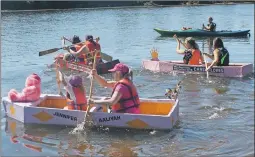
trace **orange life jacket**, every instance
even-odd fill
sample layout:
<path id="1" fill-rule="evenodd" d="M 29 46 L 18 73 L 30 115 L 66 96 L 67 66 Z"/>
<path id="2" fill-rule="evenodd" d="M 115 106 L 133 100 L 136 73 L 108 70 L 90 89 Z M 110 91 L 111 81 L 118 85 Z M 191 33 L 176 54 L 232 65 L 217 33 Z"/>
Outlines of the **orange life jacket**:
<path id="1" fill-rule="evenodd" d="M 82 90 L 76 87 L 74 87 L 72 88 L 76 99 L 76 103 L 75 101 L 68 98 L 67 99 L 67 105 L 69 110 L 79 110 L 86 111 L 87 109 L 87 100 L 85 94 L 86 94 L 85 90 L 84 92 L 80 91 Z"/>
<path id="2" fill-rule="evenodd" d="M 78 56 L 79 59 L 82 63 L 83 61 L 86 62 L 86 55 L 84 54 L 82 54 Z M 75 45 L 76 52 L 80 50 L 84 45 L 82 44 L 79 44 Z"/>
<path id="3" fill-rule="evenodd" d="M 99 44 L 95 42 L 95 44 L 89 41 L 86 41 L 85 44 L 91 53 L 92 51 L 93 53 L 92 55 L 94 56 L 95 54 L 95 52 L 93 52 L 95 49 L 98 50 L 100 50 L 101 49 L 100 44 Z M 97 53 L 97 57 L 96 55 L 97 59 L 101 59 L 101 57 L 100 53 Z"/>
<path id="4" fill-rule="evenodd" d="M 127 109 L 129 109 L 135 107 L 139 107 L 140 103 L 140 101 L 137 91 L 135 87 L 131 82 L 131 81 L 127 79 L 123 79 L 121 80 L 117 83 L 115 84 L 112 94 L 112 96 L 115 91 L 116 87 L 120 84 L 121 84 L 127 87 L 129 91 L 131 97 L 130 98 L 126 98 L 126 99 L 121 98 L 117 104 L 113 105 L 112 104 L 112 109 L 113 111 L 125 113 Z M 133 104 L 131 105 L 128 104 Z"/>
<path id="5" fill-rule="evenodd" d="M 188 64 L 191 65 L 199 65 L 199 61 L 201 60 L 201 57 L 202 59 L 200 51 L 197 49 L 195 50 L 193 50 L 192 53 L 192 57 L 190 59 Z"/>

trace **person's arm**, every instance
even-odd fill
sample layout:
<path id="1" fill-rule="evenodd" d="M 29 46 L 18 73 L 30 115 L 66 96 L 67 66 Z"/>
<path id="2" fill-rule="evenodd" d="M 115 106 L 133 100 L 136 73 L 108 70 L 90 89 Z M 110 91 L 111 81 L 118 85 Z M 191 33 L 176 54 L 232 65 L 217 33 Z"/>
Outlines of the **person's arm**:
<path id="1" fill-rule="evenodd" d="M 104 87 L 111 88 L 113 88 L 116 83 L 115 81 L 108 81 L 110 82 L 107 81 L 103 78 L 97 74 L 96 70 L 92 70 L 91 73 L 92 71 L 92 77 L 93 75 L 95 79 L 99 84 L 100 85 Z"/>
<path id="2" fill-rule="evenodd" d="M 201 64 L 204 64 L 204 58 L 200 50 L 200 60 Z"/>
<path id="3" fill-rule="evenodd" d="M 67 85 L 64 75 L 60 70 L 59 72 L 59 79 L 63 84 L 64 86 L 68 86 Z"/>
<path id="4" fill-rule="evenodd" d="M 75 57 L 76 55 L 76 57 L 81 55 L 82 54 L 88 54 L 89 52 L 89 51 L 86 45 L 84 45 L 80 50 L 76 51 L 76 52 L 68 48 L 69 52 L 73 54 Z"/>
<path id="5" fill-rule="evenodd" d="M 214 52 L 214 57 L 213 61 L 210 66 L 206 69 L 206 71 L 210 70 L 213 66 L 215 66 L 219 60 L 219 50 L 218 49 L 214 50 L 213 54 Z"/>
<path id="6" fill-rule="evenodd" d="M 96 100 L 90 99 L 88 100 L 89 104 L 96 104 L 101 105 L 99 104 L 104 105 L 110 106 L 116 104 L 118 101 L 119 103 L 119 101 L 122 96 L 122 95 L 121 93 L 116 91 L 117 92 L 114 92 L 111 98 L 106 100 Z"/>
<path id="7" fill-rule="evenodd" d="M 214 60 L 214 55 L 209 54 L 207 53 L 203 53 L 203 54 L 213 60 Z"/>

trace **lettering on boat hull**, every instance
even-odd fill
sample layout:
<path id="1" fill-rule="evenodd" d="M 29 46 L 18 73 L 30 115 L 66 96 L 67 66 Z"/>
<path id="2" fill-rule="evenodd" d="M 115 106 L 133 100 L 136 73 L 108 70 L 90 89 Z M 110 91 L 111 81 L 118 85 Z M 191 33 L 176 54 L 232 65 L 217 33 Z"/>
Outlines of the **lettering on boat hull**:
<path id="1" fill-rule="evenodd" d="M 121 120 L 120 116 L 110 116 L 112 117 L 99 118 L 99 123 L 101 123 L 110 121 L 114 121 Z"/>
<path id="2" fill-rule="evenodd" d="M 193 67 L 189 66 L 185 66 L 173 65 L 173 70 L 180 71 L 195 72 L 206 72 L 205 69 L 207 68 L 203 67 L 197 67 L 191 66 Z M 216 73 L 224 73 L 224 68 L 211 68 L 209 71 L 209 72 Z"/>
<path id="3" fill-rule="evenodd" d="M 59 117 L 72 120 L 73 121 L 77 121 L 77 117 L 72 116 L 61 113 L 57 112 L 56 112 L 52 115 Z"/>

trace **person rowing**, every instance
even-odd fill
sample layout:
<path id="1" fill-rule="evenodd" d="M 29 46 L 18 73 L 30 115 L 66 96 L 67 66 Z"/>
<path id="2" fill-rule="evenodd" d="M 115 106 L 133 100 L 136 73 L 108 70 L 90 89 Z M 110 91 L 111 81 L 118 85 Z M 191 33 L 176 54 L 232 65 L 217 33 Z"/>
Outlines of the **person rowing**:
<path id="1" fill-rule="evenodd" d="M 216 31 L 216 23 L 212 22 L 213 20 L 213 18 L 211 17 L 208 18 L 209 24 L 208 23 L 206 27 L 203 23 L 203 27 L 202 25 L 203 28 L 201 29 L 213 32 Z"/>
<path id="2" fill-rule="evenodd" d="M 177 42 L 178 43 L 176 48 L 176 52 L 180 54 L 184 54 L 183 61 L 185 64 L 192 65 L 198 65 L 203 63 L 204 61 L 200 50 L 198 45 L 195 41 L 195 40 L 190 37 L 189 37 L 185 39 L 185 43 L 183 44 L 181 40 L 176 37 L 178 36 L 174 35 L 173 38 L 175 38 Z M 185 50 L 180 49 L 180 44 L 182 43 L 185 48 Z"/>
<path id="3" fill-rule="evenodd" d="M 107 100 L 97 100 L 89 99 L 88 102 L 90 104 L 104 105 L 111 106 L 112 112 L 119 113 L 125 113 L 140 114 L 140 108 L 139 110 L 140 101 L 138 93 L 136 88 L 132 81 L 133 76 L 131 75 L 133 74 L 131 70 L 125 64 L 119 63 L 115 65 L 113 69 L 112 69 L 108 71 L 113 72 L 114 81 L 107 81 L 97 74 L 96 70 L 92 70 L 91 76 L 92 74 L 96 80 L 101 86 L 110 88 L 114 89 L 112 91 L 111 98 Z"/>
<path id="4" fill-rule="evenodd" d="M 224 47 L 223 41 L 219 38 L 218 37 L 213 40 L 213 49 L 214 47 L 213 55 L 206 53 L 202 53 L 206 56 L 213 60 L 213 61 L 208 67 L 206 70 L 207 71 L 211 69 L 212 67 L 216 65 L 217 66 L 229 66 L 229 54 L 228 50 Z"/>
<path id="5" fill-rule="evenodd" d="M 89 55 L 93 56 L 95 55 L 95 51 L 93 50 L 97 50 L 101 51 L 101 47 L 99 43 L 98 42 L 98 38 L 96 39 L 96 43 L 94 40 L 92 35 L 87 35 L 86 38 L 85 44 L 89 50 L 91 54 Z M 96 60 L 97 65 L 99 63 L 103 63 L 100 53 L 97 53 Z"/>

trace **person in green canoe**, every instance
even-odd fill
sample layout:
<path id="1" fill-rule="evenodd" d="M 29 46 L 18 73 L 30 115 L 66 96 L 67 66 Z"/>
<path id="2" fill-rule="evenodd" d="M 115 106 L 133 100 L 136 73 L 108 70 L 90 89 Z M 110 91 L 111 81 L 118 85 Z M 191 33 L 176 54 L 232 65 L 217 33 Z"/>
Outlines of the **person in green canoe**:
<path id="1" fill-rule="evenodd" d="M 202 53 L 206 56 L 213 60 L 213 61 L 208 67 L 206 70 L 207 71 L 209 71 L 212 67 L 216 65 L 217 66 L 228 66 L 229 64 L 229 54 L 228 50 L 224 47 L 223 41 L 219 38 L 218 37 L 214 39 L 213 44 L 214 52 L 213 50 L 213 55 L 206 53 Z"/>
<path id="2" fill-rule="evenodd" d="M 203 26 L 203 30 L 205 30 L 213 32 L 216 30 L 216 23 L 212 22 L 214 20 L 212 19 L 214 18 L 210 17 L 208 18 L 209 24 L 206 25 L 208 26 L 204 26 L 204 23 Z"/>

